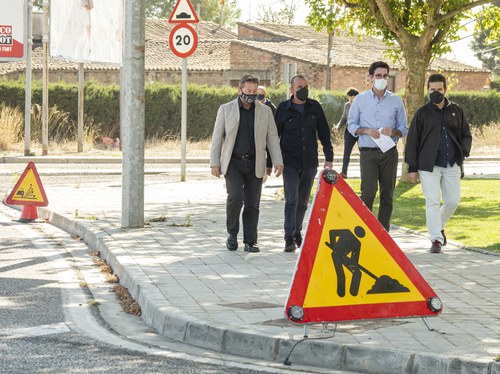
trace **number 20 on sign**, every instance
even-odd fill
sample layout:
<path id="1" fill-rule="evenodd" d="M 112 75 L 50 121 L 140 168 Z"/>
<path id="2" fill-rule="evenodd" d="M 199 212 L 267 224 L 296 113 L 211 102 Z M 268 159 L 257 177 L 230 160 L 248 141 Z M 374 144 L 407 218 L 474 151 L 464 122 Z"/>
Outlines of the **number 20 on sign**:
<path id="1" fill-rule="evenodd" d="M 188 24 L 183 23 L 178 25 L 172 29 L 169 38 L 169 44 L 172 51 L 177 57 L 185 58 L 191 55 L 196 50 L 198 43 L 198 37 L 196 31 Z"/>

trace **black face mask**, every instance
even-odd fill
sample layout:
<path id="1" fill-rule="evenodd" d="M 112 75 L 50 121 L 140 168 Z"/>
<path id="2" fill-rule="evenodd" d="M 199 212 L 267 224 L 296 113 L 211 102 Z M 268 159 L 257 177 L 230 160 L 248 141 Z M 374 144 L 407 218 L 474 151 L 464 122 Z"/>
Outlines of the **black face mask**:
<path id="1" fill-rule="evenodd" d="M 445 96 L 444 94 L 438 91 L 434 91 L 429 94 L 429 98 L 432 103 L 437 104 L 441 103 L 443 100 Z"/>
<path id="2" fill-rule="evenodd" d="M 241 99 L 245 102 L 249 104 L 253 104 L 256 100 L 256 96 L 258 96 L 254 94 L 252 95 L 248 95 L 242 92 L 240 95 Z"/>
<path id="3" fill-rule="evenodd" d="M 296 91 L 295 96 L 298 100 L 303 101 L 305 101 L 308 97 L 309 91 L 307 87 L 304 87 Z"/>
<path id="4" fill-rule="evenodd" d="M 257 94 L 256 97 L 257 100 L 260 101 L 264 99 L 265 97 L 265 95 L 263 94 Z"/>

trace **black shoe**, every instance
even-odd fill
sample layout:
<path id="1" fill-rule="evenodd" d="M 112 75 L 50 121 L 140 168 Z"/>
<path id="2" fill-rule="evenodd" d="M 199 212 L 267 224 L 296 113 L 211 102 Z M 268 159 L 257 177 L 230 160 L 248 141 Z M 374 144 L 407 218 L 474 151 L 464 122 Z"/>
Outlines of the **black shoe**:
<path id="1" fill-rule="evenodd" d="M 245 243 L 244 251 L 246 252 L 255 253 L 260 252 L 260 249 L 256 246 L 253 244 L 251 244 Z"/>
<path id="2" fill-rule="evenodd" d="M 232 251 L 236 251 L 238 247 L 238 244 L 236 236 L 229 235 L 226 242 L 226 246 L 228 250 Z"/>
<path id="3" fill-rule="evenodd" d="M 443 229 L 442 231 L 441 229 L 441 233 L 443 237 L 443 241 L 442 246 L 446 246 L 447 243 L 447 239 Z"/>
<path id="4" fill-rule="evenodd" d="M 300 248 L 302 243 L 303 238 L 302 237 L 301 233 L 300 232 L 298 233 L 294 236 L 294 240 L 297 247 L 298 248 Z"/>
<path id="5" fill-rule="evenodd" d="M 288 238 L 290 239 L 286 239 L 284 251 L 287 252 L 292 252 L 296 250 L 295 240 L 292 238 Z"/>
<path id="6" fill-rule="evenodd" d="M 441 249 L 442 245 L 438 240 L 434 240 L 433 242 L 432 240 L 432 244 L 430 249 L 430 253 L 441 253 Z"/>

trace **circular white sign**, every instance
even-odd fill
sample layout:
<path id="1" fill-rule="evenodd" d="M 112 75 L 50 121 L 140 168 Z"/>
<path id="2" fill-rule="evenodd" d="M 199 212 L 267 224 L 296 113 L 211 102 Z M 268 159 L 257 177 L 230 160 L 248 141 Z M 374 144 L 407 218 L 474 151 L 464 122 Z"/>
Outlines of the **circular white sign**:
<path id="1" fill-rule="evenodd" d="M 172 30 L 169 37 L 169 44 L 171 49 L 173 53 L 179 57 L 184 58 L 189 56 L 196 50 L 198 43 L 198 37 L 196 32 L 190 25 L 186 24 L 180 24 L 175 27 Z"/>

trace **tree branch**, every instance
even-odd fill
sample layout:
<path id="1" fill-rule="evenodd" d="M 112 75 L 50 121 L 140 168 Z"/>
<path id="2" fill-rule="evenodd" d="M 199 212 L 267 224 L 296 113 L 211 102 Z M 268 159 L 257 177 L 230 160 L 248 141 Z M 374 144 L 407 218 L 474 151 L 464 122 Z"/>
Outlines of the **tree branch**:
<path id="1" fill-rule="evenodd" d="M 378 9 L 384 20 L 389 31 L 394 34 L 399 41 L 408 44 L 411 42 L 411 36 L 402 23 L 395 19 L 394 15 L 391 8 L 390 2 L 383 0 L 367 0 L 368 3 L 373 12 L 375 12 L 374 17 L 376 17 L 376 9 Z"/>
<path id="2" fill-rule="evenodd" d="M 477 0 L 456 9 L 447 13 L 437 17 L 435 21 L 439 24 L 464 12 L 472 9 L 478 6 L 494 2 L 494 0 Z"/>
<path id="3" fill-rule="evenodd" d="M 345 7 L 353 9 L 355 8 L 359 8 L 360 6 L 359 4 L 355 4 L 351 3 L 350 2 L 346 0 L 342 0 L 343 4 L 344 2 Z"/>

